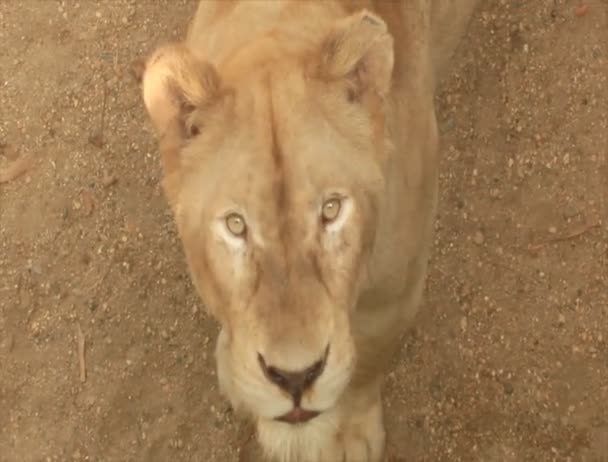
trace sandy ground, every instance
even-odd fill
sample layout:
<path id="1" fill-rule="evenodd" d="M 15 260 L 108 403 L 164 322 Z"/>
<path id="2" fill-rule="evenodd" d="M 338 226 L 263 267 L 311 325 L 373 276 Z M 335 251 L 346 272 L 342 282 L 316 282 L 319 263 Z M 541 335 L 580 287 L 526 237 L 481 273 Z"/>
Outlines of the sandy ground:
<path id="1" fill-rule="evenodd" d="M 77 0 L 3 0 L 0 6 L 0 170 L 21 161 L 27 172 L 0 185 L 0 462 L 79 461 L 236 461 L 241 437 L 237 423 L 218 393 L 212 353 L 217 330 L 193 292 L 171 217 L 159 189 L 160 168 L 156 148 L 136 84 L 129 74 L 130 62 L 169 38 L 181 34 L 194 6 L 193 1 Z M 518 462 L 523 461 L 608 461 L 608 0 L 591 0 L 582 8 L 577 0 L 487 0 L 479 11 L 437 101 L 443 142 L 440 210 L 425 307 L 414 332 L 406 338 L 396 368 L 387 380 L 385 400 L 392 461 Z M 86 382 L 80 379 L 78 339 L 86 342 Z"/>

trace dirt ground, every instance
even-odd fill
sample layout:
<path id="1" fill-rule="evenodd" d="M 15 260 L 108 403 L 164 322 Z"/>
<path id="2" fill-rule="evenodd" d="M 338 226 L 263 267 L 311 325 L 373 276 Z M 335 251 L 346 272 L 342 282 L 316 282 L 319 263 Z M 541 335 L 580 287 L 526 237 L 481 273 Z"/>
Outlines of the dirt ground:
<path id="1" fill-rule="evenodd" d="M 20 162 L 27 172 L 0 185 L 0 462 L 100 461 L 237 461 L 241 435 L 237 423 L 217 390 L 212 351 L 218 327 L 205 313 L 191 285 L 171 217 L 159 188 L 160 170 L 156 146 L 130 68 L 131 62 L 168 38 L 181 35 L 195 5 L 194 1 L 79 0 L 2 0 L 0 10 L 0 170 Z M 443 142 L 440 212 L 424 310 L 387 381 L 385 399 L 392 462 L 442 461 L 485 462 L 554 461 L 608 462 L 608 0 L 595 0 L 581 6 L 578 0 L 487 0 L 476 14 L 470 32 L 437 99 Z M 86 382 L 80 379 L 79 342 L 86 341 Z"/>

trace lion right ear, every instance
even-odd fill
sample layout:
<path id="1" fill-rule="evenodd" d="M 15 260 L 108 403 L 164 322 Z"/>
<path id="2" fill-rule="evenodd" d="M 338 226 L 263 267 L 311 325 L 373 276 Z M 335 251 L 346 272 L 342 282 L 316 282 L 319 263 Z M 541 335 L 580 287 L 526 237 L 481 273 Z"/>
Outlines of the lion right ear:
<path id="1" fill-rule="evenodd" d="M 162 145 L 167 144 L 176 147 L 197 134 L 202 128 L 194 122 L 194 118 L 190 116 L 198 109 L 210 104 L 220 94 L 221 86 L 220 78 L 212 65 L 196 58 L 184 44 L 173 43 L 162 47 L 155 51 L 147 61 L 143 69 L 142 82 L 143 99 L 149 115 Z M 168 157 L 171 153 L 161 152 L 166 173 L 177 165 L 177 159 Z"/>
<path id="2" fill-rule="evenodd" d="M 365 9 L 339 20 L 338 20 L 323 42 L 317 58 L 315 71 L 319 77 L 327 79 L 348 79 L 353 85 L 353 98 L 370 91 L 384 98 L 390 90 L 391 79 L 394 63 L 393 39 L 388 30 L 385 22 L 378 16 Z"/>

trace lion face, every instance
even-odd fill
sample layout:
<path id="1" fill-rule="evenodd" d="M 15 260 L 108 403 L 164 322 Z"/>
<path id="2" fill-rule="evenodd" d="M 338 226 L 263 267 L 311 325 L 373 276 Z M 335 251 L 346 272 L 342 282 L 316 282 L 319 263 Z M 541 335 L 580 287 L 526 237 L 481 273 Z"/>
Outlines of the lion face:
<path id="1" fill-rule="evenodd" d="M 144 100 L 159 132 L 166 176 L 164 186 L 174 213 L 193 281 L 207 308 L 222 326 L 217 352 L 220 386 L 234 404 L 259 418 L 301 423 L 333 407 L 350 381 L 357 360 L 350 318 L 366 275 L 366 261 L 373 246 L 378 210 L 378 199 L 383 187 L 382 162 L 386 146 L 381 114 L 383 93 L 388 85 L 384 55 L 392 63 L 392 47 L 382 23 L 354 17 L 337 25 L 314 57 L 286 56 L 254 69 L 244 63 L 231 63 L 218 70 L 196 60 L 185 47 L 173 45 L 160 50 L 150 59 L 144 78 Z M 359 37 L 350 49 L 344 35 L 354 27 L 379 35 L 365 47 Z M 346 70 L 335 66 L 336 55 Z"/>

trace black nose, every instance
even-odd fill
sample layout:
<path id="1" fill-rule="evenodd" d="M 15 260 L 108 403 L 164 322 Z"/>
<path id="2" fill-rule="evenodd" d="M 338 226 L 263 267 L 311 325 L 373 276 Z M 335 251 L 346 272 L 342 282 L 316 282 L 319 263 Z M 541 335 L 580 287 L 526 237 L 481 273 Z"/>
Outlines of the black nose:
<path id="1" fill-rule="evenodd" d="M 324 369 L 329 351 L 328 345 L 322 358 L 304 370 L 296 371 L 286 371 L 273 366 L 268 365 L 262 355 L 258 353 L 258 361 L 263 372 L 268 380 L 283 390 L 290 394 L 293 398 L 295 406 L 299 406 L 302 395 L 308 388 L 310 388 L 322 373 Z"/>

